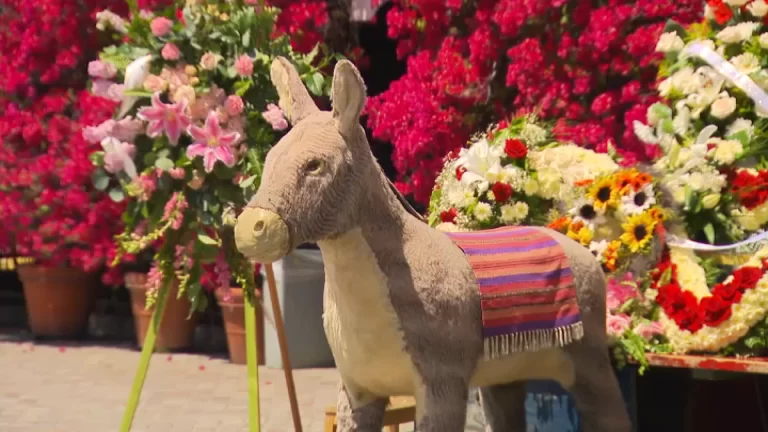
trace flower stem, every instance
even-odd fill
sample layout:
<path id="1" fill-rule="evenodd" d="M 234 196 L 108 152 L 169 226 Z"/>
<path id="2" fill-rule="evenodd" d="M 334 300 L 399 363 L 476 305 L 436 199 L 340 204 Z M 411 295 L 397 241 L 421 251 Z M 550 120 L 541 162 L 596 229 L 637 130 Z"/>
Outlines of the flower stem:
<path id="1" fill-rule="evenodd" d="M 155 346 L 156 338 L 165 308 L 169 290 L 172 279 L 168 278 L 164 278 L 163 284 L 160 286 L 157 299 L 148 329 L 144 339 L 139 363 L 127 404 L 120 430 L 122 432 L 129 432 L 139 403 L 140 397 L 149 367 L 152 354 Z"/>
<path id="2" fill-rule="evenodd" d="M 255 315 L 255 296 L 251 295 L 245 297 L 245 305 L 244 309 L 245 317 L 246 343 L 247 369 L 248 376 L 249 412 L 250 432 L 259 432 L 260 428 L 259 399 L 259 390 L 257 354 L 257 333 Z"/>

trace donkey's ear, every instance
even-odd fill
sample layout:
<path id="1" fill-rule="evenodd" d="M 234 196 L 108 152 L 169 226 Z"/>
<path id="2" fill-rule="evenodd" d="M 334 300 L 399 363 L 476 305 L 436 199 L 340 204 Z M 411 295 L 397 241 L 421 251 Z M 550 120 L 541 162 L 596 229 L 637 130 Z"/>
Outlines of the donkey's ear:
<path id="1" fill-rule="evenodd" d="M 352 63 L 346 60 L 341 60 L 335 67 L 331 95 L 333 106 L 333 116 L 337 123 L 340 132 L 344 134 L 352 131 L 354 128 L 359 126 L 359 119 L 365 103 L 366 97 L 366 90 L 365 85 L 359 72 Z"/>
<path id="2" fill-rule="evenodd" d="M 319 111 L 300 78 L 294 66 L 285 57 L 278 57 L 273 60 L 270 71 L 271 79 L 277 90 L 279 97 L 279 105 L 288 120 L 294 125 L 310 115 Z"/>

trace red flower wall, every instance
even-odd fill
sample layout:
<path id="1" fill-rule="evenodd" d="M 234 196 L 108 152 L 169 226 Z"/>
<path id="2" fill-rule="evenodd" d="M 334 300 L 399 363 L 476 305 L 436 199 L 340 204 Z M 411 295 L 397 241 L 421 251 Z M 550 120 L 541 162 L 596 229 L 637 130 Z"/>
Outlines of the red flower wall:
<path id="1" fill-rule="evenodd" d="M 368 124 L 376 138 L 391 142 L 394 146 L 393 160 L 399 176 L 398 187 L 421 203 L 427 203 L 444 155 L 465 143 L 471 133 L 516 112 L 536 112 L 542 119 L 557 121 L 555 131 L 559 138 L 572 140 L 583 146 L 605 151 L 610 139 L 631 162 L 651 158 L 656 149 L 644 147 L 632 134 L 632 120 L 643 120 L 648 106 L 656 100 L 655 83 L 660 55 L 654 52 L 657 39 L 669 18 L 687 24 L 700 18 L 704 2 L 697 0 L 619 0 L 597 1 L 537 0 L 393 0 L 395 6 L 387 15 L 389 37 L 398 40 L 398 56 L 407 58 L 408 72 L 393 84 L 388 91 L 370 100 L 367 108 Z"/>

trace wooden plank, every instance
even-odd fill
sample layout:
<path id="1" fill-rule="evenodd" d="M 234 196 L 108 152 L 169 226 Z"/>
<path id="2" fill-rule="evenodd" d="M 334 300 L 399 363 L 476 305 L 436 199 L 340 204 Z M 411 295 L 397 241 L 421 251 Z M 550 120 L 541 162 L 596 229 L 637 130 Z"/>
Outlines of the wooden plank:
<path id="1" fill-rule="evenodd" d="M 647 354 L 646 356 L 651 366 L 689 369 L 710 370 L 714 371 L 733 372 L 768 375 L 768 358 L 737 358 L 689 355 L 653 354 Z"/>

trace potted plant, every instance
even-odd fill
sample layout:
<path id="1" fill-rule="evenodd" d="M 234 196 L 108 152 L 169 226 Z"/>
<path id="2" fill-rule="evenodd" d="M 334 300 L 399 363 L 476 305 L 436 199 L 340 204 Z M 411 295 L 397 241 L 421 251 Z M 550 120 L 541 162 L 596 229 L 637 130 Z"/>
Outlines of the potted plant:
<path id="1" fill-rule="evenodd" d="M 0 21 L 0 77 L 0 140 L 0 216 L 4 221 L 0 241 L 20 254 L 34 259 L 34 263 L 19 267 L 31 330 L 37 336 L 73 336 L 85 332 L 98 272 L 113 251 L 113 235 L 121 229 L 115 221 L 123 208 L 91 185 L 90 177 L 92 169 L 87 156 L 94 148 L 79 135 L 82 126 L 95 124 L 109 117 L 114 103 L 80 92 L 88 82 L 83 70 L 90 54 L 98 51 L 101 43 L 92 29 L 96 10 L 107 6 L 124 7 L 123 1 L 105 0 L 89 2 L 62 0 L 52 5 L 11 0 L 4 3 Z M 112 283 L 119 279 L 116 269 L 104 276 L 103 282 Z"/>
<path id="2" fill-rule="evenodd" d="M 10 229 L 17 253 L 34 258 L 34 264 L 19 265 L 18 272 L 23 285 L 30 327 L 35 336 L 76 336 L 86 330 L 99 271 L 114 252 L 113 236 L 121 230 L 119 224 L 115 224 L 123 210 L 123 206 L 110 200 L 108 196 L 91 185 L 91 165 L 87 155 L 93 148 L 80 134 L 81 127 L 108 118 L 115 105 L 111 102 L 82 92 L 52 91 L 40 98 L 23 104 L 9 104 L 1 115 L 5 144 L 0 203 L 6 212 L 4 223 Z M 103 281 L 110 284 L 119 280 L 116 268 L 103 276 Z"/>
<path id="3" fill-rule="evenodd" d="M 124 198 L 129 202 L 123 216 L 125 231 L 118 238 L 120 252 L 115 263 L 125 254 L 135 254 L 152 247 L 155 251 L 151 268 L 145 279 L 135 279 L 131 292 L 151 308 L 161 287 L 172 287 L 171 297 L 189 301 L 189 315 L 206 307 L 207 298 L 202 291 L 220 289 L 222 300 L 233 285 L 242 289 L 246 297 L 254 294 L 253 265 L 235 249 L 232 233 L 235 216 L 258 187 L 264 156 L 288 125 L 275 102 L 278 96 L 269 79 L 270 64 L 277 55 L 291 58 L 302 72 L 302 77 L 317 96 L 327 94 L 331 79 L 322 72 L 332 58 L 316 49 L 306 55 L 293 52 L 288 36 L 275 32 L 280 9 L 249 5 L 239 0 L 202 6 L 190 1 L 184 9 L 155 15 L 145 12 L 135 14 L 129 23 L 112 16 L 111 28 L 123 33 L 119 40 L 127 41 L 102 50 L 99 61 L 91 64 L 94 94 L 119 94 L 122 104 L 115 118 L 85 131 L 90 140 L 101 144 L 103 150 L 90 155 L 96 169 L 94 181 L 104 186 L 113 197 Z M 188 317 L 166 312 L 162 322 Z"/>
<path id="4" fill-rule="evenodd" d="M 228 351 L 231 362 L 237 364 L 246 364 L 246 344 L 245 317 L 244 313 L 245 299 L 242 288 L 216 289 L 216 297 L 221 310 L 223 320 L 226 334 Z M 264 335 L 264 322 L 262 308 L 256 308 L 257 350 L 258 355 L 257 362 L 260 365 L 265 364 Z M 255 274 L 259 274 L 260 265 L 256 264 L 254 271 Z M 256 291 L 256 295 L 260 297 L 260 291 Z M 257 279 L 257 287 L 261 281 Z"/>

